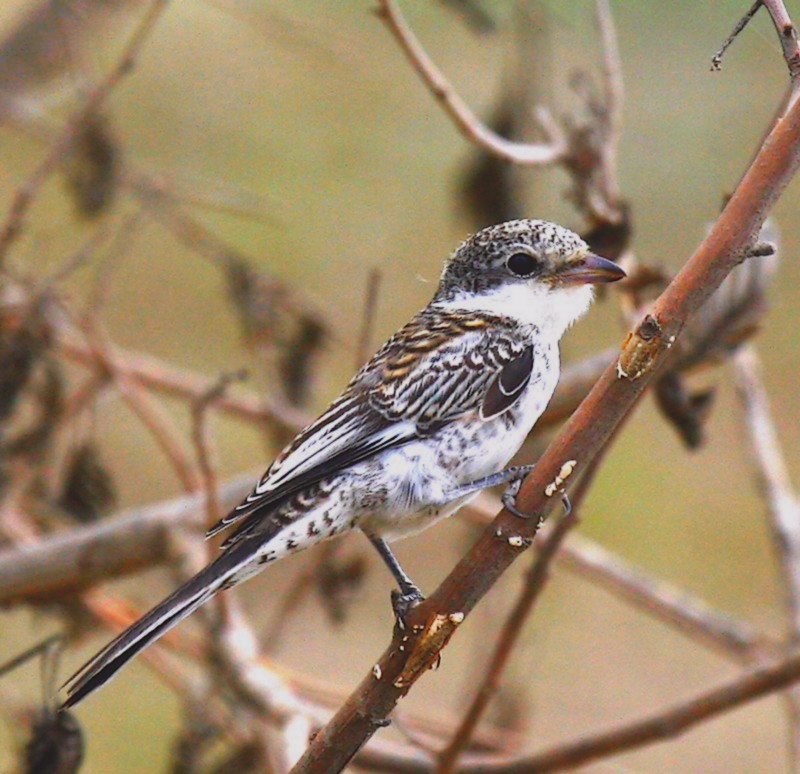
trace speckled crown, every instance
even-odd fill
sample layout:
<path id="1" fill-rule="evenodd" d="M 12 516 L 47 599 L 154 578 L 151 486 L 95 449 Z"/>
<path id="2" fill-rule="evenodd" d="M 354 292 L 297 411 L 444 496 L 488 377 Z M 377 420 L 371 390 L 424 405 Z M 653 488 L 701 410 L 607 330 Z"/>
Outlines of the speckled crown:
<path id="1" fill-rule="evenodd" d="M 543 220 L 521 219 L 506 222 L 485 228 L 465 240 L 446 261 L 440 280 L 439 295 L 447 296 L 457 291 L 478 292 L 494 286 L 509 277 L 502 269 L 507 259 L 521 248 L 526 252 L 532 252 L 553 269 L 577 253 L 588 251 L 588 245 L 574 232 L 557 224 Z"/>

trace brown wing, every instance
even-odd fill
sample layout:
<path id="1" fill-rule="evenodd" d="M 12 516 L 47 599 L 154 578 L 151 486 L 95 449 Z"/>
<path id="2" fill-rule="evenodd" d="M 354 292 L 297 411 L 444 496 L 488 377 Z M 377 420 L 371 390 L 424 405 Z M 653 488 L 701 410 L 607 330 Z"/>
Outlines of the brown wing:
<path id="1" fill-rule="evenodd" d="M 274 462 L 245 501 L 208 531 L 209 537 L 253 512 L 268 509 L 310 486 L 378 453 L 430 435 L 469 411 L 483 410 L 483 417 L 494 416 L 511 406 L 528 382 L 520 372 L 527 362 L 529 380 L 533 351 L 515 323 L 504 318 L 476 313 L 452 312 L 427 308 L 389 340 L 365 367 L 357 374 L 340 397 L 317 420 L 302 431 Z M 502 401 L 492 399 L 493 412 L 486 415 L 485 402 L 494 383 L 502 376 Z"/>

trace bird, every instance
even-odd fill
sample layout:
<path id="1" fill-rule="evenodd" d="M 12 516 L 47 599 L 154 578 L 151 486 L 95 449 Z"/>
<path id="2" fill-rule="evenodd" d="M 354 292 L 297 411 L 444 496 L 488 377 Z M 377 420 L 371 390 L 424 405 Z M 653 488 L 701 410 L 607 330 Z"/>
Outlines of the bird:
<path id="1" fill-rule="evenodd" d="M 261 571 L 268 564 L 343 532 L 359 529 L 370 539 L 398 584 L 391 601 L 398 621 L 424 597 L 394 556 L 388 542 L 417 532 L 446 517 L 486 487 L 507 484 L 505 503 L 519 517 L 512 497 L 531 466 L 507 466 L 549 402 L 559 378 L 559 343 L 566 330 L 590 308 L 593 284 L 621 280 L 626 273 L 613 262 L 592 253 L 584 240 L 565 227 L 543 220 L 519 219 L 484 228 L 464 241 L 446 261 L 433 299 L 376 352 L 320 417 L 304 428 L 273 462 L 244 501 L 207 531 L 208 538 L 229 529 L 217 558 L 115 638 L 69 679 L 63 708 L 72 707 L 109 680 L 129 660 L 212 597 Z"/>

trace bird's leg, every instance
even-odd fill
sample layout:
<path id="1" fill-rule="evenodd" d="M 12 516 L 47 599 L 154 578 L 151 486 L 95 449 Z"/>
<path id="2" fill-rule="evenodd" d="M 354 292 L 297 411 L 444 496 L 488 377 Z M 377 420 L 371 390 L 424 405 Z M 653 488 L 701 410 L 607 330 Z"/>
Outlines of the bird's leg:
<path id="1" fill-rule="evenodd" d="M 376 549 L 398 583 L 399 590 L 392 590 L 392 607 L 399 626 L 405 629 L 405 615 L 425 598 L 422 592 L 413 582 L 403 569 L 386 541 L 374 535 L 366 533 L 370 541 Z"/>
<path id="2" fill-rule="evenodd" d="M 489 487 L 505 483 L 509 484 L 501 499 L 507 510 L 521 518 L 528 518 L 528 516 L 517 509 L 515 505 L 515 497 L 519 490 L 522 480 L 533 470 L 534 465 L 524 465 L 522 466 L 513 466 L 446 492 L 443 498 L 443 502 L 449 502 Z"/>

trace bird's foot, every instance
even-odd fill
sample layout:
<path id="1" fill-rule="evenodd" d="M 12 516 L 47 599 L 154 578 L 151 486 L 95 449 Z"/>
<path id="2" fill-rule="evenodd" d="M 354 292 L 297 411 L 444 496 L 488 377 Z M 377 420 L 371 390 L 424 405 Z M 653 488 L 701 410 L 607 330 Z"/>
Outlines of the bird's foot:
<path id="1" fill-rule="evenodd" d="M 501 497 L 502 502 L 504 506 L 509 512 L 518 517 L 524 519 L 529 519 L 530 515 L 522 512 L 516 506 L 516 497 L 520 489 L 523 480 L 533 469 L 534 465 L 525 465 L 507 469 L 513 472 L 509 485 Z"/>
<path id="2" fill-rule="evenodd" d="M 405 619 L 410 611 L 424 600 L 424 596 L 419 588 L 413 585 L 404 587 L 403 590 L 393 589 L 391 593 L 391 599 L 392 607 L 398 627 L 402 630 L 407 629 Z"/>

